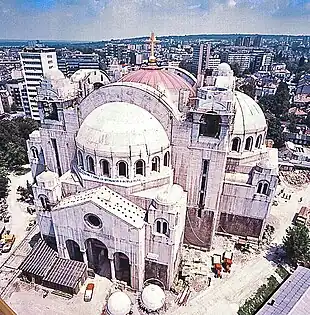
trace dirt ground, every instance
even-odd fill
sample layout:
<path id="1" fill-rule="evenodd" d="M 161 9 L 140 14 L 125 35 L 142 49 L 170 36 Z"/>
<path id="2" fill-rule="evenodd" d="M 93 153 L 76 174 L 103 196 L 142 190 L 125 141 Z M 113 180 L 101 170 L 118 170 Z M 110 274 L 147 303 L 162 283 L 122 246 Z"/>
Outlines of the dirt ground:
<path id="1" fill-rule="evenodd" d="M 19 281 L 15 283 L 16 287 L 16 291 L 7 300 L 8 305 L 15 311 L 17 315 L 27 315 L 31 314 L 42 315 L 84 315 L 89 314 L 96 315 L 100 315 L 106 302 L 106 297 L 111 287 L 111 281 L 102 277 L 96 277 L 95 279 L 87 281 L 83 286 L 78 294 L 72 298 L 69 299 L 52 294 L 48 294 L 47 297 L 43 298 L 43 293 L 42 288 L 38 286 L 35 288 L 29 285 Z M 88 302 L 84 302 L 84 294 L 86 286 L 88 282 L 93 282 L 95 285 L 92 301 Z"/>

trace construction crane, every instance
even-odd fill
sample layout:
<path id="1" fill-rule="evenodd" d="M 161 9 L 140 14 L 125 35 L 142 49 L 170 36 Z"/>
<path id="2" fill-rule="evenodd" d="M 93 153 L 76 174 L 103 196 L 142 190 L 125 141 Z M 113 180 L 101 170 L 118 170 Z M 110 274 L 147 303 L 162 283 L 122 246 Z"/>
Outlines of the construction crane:
<path id="1" fill-rule="evenodd" d="M 0 298 L 0 315 L 17 315 L 6 303 L 3 299 Z"/>

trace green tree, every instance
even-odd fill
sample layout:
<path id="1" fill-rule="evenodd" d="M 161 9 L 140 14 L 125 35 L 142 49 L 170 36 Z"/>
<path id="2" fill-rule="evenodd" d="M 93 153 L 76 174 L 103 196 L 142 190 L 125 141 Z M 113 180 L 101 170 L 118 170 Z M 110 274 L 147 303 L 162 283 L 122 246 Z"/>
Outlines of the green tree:
<path id="1" fill-rule="evenodd" d="M 8 175 L 6 170 L 2 167 L 1 169 L 0 167 L 0 200 L 1 198 L 3 199 L 7 198 L 9 191 L 9 180 Z"/>
<path id="2" fill-rule="evenodd" d="M 264 112 L 265 114 L 269 112 L 276 116 L 276 117 L 284 119 L 284 120 L 287 119 L 287 114 L 288 110 L 290 107 L 290 96 L 288 87 L 286 83 L 284 82 L 280 82 L 280 83 L 275 94 L 276 95 L 268 95 L 264 96 L 259 100 L 259 104 Z"/>
<path id="3" fill-rule="evenodd" d="M 243 71 L 242 76 L 250 75 L 251 73 L 249 69 L 247 68 Z"/>
<path id="4" fill-rule="evenodd" d="M 289 91 L 287 83 L 286 83 L 282 81 L 279 84 L 275 95 L 282 100 L 287 100 L 287 102 L 290 98 Z"/>
<path id="5" fill-rule="evenodd" d="M 294 115 L 289 115 L 289 123 L 287 127 L 290 132 L 295 133 L 298 131 L 297 126 L 297 120 L 295 115 L 293 114 Z"/>
<path id="6" fill-rule="evenodd" d="M 286 235 L 283 239 L 283 245 L 286 252 L 287 256 L 291 261 L 293 263 L 297 263 L 298 261 L 305 262 L 309 261 L 310 255 L 310 241 L 309 232 L 308 228 L 304 225 L 298 225 L 293 227 L 289 227 L 286 231 Z"/>
<path id="7" fill-rule="evenodd" d="M 240 65 L 238 63 L 234 63 L 230 65 L 232 70 L 233 70 L 234 76 L 239 77 L 241 76 Z"/>
<path id="8" fill-rule="evenodd" d="M 241 86 L 241 91 L 242 89 L 243 93 L 247 94 L 249 96 L 254 99 L 255 97 L 255 83 L 251 81 L 249 82 L 248 82 Z"/>
<path id="9" fill-rule="evenodd" d="M 33 132 L 34 130 L 38 130 L 39 128 L 39 123 L 36 121 L 30 118 L 26 118 L 18 117 L 11 121 L 14 123 L 15 123 L 18 130 L 19 135 L 25 140 L 29 139 L 29 134 Z"/>
<path id="10" fill-rule="evenodd" d="M 270 112 L 265 114 L 267 122 L 268 128 L 267 134 L 267 138 L 271 139 L 274 141 L 274 145 L 277 149 L 278 148 L 282 147 L 284 143 L 283 132 L 283 128 L 282 128 L 280 119 Z"/>
<path id="11" fill-rule="evenodd" d="M 31 119 L 27 118 L 18 118 L 11 120 L 0 120 L 0 159 L 1 165 L 5 167 L 10 170 L 15 170 L 24 164 L 28 162 L 26 141 L 29 137 L 29 134 L 40 127 L 37 122 Z"/>

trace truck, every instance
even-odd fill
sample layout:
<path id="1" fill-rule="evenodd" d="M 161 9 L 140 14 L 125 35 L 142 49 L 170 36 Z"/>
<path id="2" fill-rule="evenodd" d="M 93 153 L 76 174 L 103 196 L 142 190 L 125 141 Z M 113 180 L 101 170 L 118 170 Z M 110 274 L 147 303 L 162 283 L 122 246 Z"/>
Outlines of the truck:
<path id="1" fill-rule="evenodd" d="M 84 294 L 84 301 L 87 302 L 91 301 L 93 295 L 94 287 L 94 283 L 88 283 Z"/>
<path id="2" fill-rule="evenodd" d="M 212 260 L 213 268 L 215 275 L 216 278 L 222 278 L 222 273 L 221 275 L 222 269 L 222 262 L 221 255 L 216 254 L 212 256 Z"/>
<path id="3" fill-rule="evenodd" d="M 309 223 L 310 211 L 310 209 L 308 207 L 302 206 L 298 214 L 296 215 L 295 220 L 295 224 L 306 225 Z"/>
<path id="4" fill-rule="evenodd" d="M 230 251 L 225 251 L 223 255 L 223 261 L 224 271 L 230 273 L 231 269 L 232 262 L 233 260 L 233 253 Z"/>

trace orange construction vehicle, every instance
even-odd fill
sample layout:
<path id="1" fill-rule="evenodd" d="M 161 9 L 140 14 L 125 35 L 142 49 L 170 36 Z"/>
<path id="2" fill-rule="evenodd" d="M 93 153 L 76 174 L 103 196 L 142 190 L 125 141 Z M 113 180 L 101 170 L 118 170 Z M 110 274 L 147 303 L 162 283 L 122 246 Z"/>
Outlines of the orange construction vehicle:
<path id="1" fill-rule="evenodd" d="M 232 262 L 233 258 L 233 253 L 230 251 L 226 251 L 225 253 L 224 251 L 223 257 L 223 261 L 224 271 L 230 273 L 231 269 Z"/>
<path id="2" fill-rule="evenodd" d="M 222 262 L 221 255 L 214 254 L 212 258 L 213 262 L 213 268 L 215 273 L 215 277 L 218 278 L 222 278 L 222 273 L 221 275 L 222 269 Z"/>

